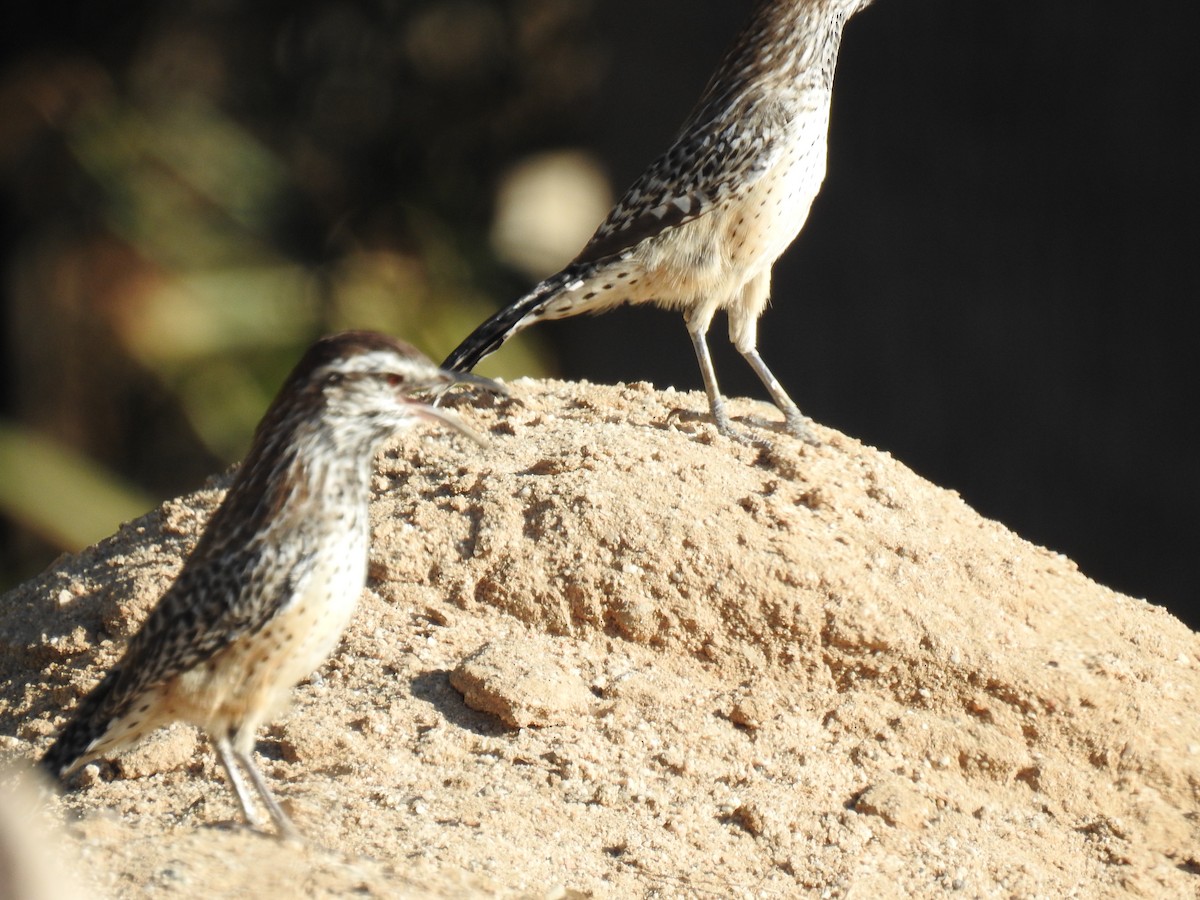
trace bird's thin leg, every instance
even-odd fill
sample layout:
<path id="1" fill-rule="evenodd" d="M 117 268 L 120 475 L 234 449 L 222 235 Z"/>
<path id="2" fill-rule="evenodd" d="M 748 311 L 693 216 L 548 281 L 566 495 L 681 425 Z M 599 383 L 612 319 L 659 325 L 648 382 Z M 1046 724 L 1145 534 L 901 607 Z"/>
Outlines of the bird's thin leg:
<path id="1" fill-rule="evenodd" d="M 281 807 L 266 783 L 260 771 L 255 764 L 249 752 L 233 747 L 232 752 L 250 778 L 258 794 L 269 813 L 280 836 L 286 839 L 300 841 L 301 837 L 297 828 Z"/>
<path id="2" fill-rule="evenodd" d="M 706 316 L 688 318 L 687 325 L 701 372 L 710 406 L 711 413 L 719 432 L 741 443 L 748 443 L 750 439 L 735 429 L 725 408 L 725 404 L 719 388 L 706 339 L 706 334 L 711 318 L 710 314 Z"/>
<path id="3" fill-rule="evenodd" d="M 227 779 L 237 798 L 247 821 L 255 828 L 261 828 L 264 823 L 258 811 L 253 804 L 243 777 L 237 766 L 237 758 L 228 735 L 213 736 L 213 744 L 220 762 L 225 772 Z"/>
<path id="4" fill-rule="evenodd" d="M 769 268 L 760 272 L 747 281 L 739 298 L 728 308 L 729 333 L 731 342 L 749 364 L 768 392 L 777 408 L 784 414 L 787 429 L 792 434 L 810 444 L 818 444 L 808 425 L 808 419 L 804 416 L 762 359 L 757 349 L 757 322 L 766 306 L 770 295 L 771 273 Z"/>
<path id="5" fill-rule="evenodd" d="M 755 347 L 740 351 L 768 391 L 774 403 L 784 415 L 787 428 L 792 435 L 812 445 L 819 445 L 819 441 L 810 428 L 808 418 L 804 416 L 762 359 Z"/>

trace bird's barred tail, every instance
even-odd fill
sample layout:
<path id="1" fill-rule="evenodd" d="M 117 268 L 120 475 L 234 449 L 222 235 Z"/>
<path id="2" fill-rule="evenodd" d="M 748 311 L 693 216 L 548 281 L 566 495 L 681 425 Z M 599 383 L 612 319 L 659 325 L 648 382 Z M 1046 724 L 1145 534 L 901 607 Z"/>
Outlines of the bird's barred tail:
<path id="1" fill-rule="evenodd" d="M 472 370 L 482 359 L 499 349 L 509 338 L 526 327 L 544 318 L 556 318 L 555 311 L 551 305 L 555 298 L 580 278 L 573 265 L 540 283 L 528 293 L 493 315 L 476 328 L 443 362 L 442 368 L 454 371 L 465 372 Z"/>
<path id="2" fill-rule="evenodd" d="M 113 668 L 105 677 L 81 702 L 72 715 L 71 721 L 64 727 L 53 744 L 39 761 L 39 765 L 48 776 L 57 781 L 68 775 L 81 764 L 89 759 L 92 750 L 105 734 L 112 722 L 112 717 L 102 711 L 116 677 L 118 670 Z"/>

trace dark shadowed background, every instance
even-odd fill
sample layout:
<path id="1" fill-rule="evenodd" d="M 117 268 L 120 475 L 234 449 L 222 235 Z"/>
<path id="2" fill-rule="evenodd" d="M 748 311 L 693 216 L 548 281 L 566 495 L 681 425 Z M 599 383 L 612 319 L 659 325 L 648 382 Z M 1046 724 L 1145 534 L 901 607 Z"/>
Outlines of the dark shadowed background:
<path id="1" fill-rule="evenodd" d="M 4 507 L 3 578 L 9 583 L 161 498 L 188 489 L 244 450 L 248 431 L 301 346 L 321 331 L 353 325 L 389 329 L 441 356 L 491 309 L 517 296 L 538 269 L 497 253 L 498 189 L 512 169 L 549 151 L 576 151 L 619 192 L 667 145 L 749 5 L 737 0 L 431 0 L 427 2 L 246 4 L 78 3 L 0 13 L 0 173 L 4 308 L 0 406 L 0 502 Z M 848 26 L 837 76 L 828 178 L 803 234 L 777 267 L 773 304 L 761 322 L 761 351 L 805 413 L 891 453 L 1029 539 L 1066 553 L 1099 582 L 1170 607 L 1194 627 L 1200 624 L 1193 583 L 1200 477 L 1190 451 L 1197 398 L 1192 307 L 1200 290 L 1199 71 L 1192 46 L 1200 15 L 1192 4 L 965 3 L 960 0 L 879 0 Z M 701 386 L 681 317 L 649 308 L 543 325 L 487 362 L 483 370 Z M 760 386 L 726 342 L 718 319 L 711 343 L 726 392 L 762 396 Z"/>

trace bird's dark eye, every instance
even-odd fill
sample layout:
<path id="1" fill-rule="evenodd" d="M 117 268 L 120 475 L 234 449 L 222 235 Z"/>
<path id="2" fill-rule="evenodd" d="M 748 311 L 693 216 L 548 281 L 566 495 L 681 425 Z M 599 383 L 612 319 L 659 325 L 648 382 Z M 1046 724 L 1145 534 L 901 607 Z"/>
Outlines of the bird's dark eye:
<path id="1" fill-rule="evenodd" d="M 395 373 L 391 373 L 386 376 L 387 383 L 393 387 L 399 387 L 403 382 L 403 377 Z"/>

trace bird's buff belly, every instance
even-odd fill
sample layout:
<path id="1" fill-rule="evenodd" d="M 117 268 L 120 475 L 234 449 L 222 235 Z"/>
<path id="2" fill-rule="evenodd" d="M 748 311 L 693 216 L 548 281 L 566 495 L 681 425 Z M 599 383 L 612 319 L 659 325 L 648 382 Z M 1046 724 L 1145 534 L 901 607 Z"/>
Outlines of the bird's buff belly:
<path id="1" fill-rule="evenodd" d="M 167 704 L 173 715 L 216 734 L 248 722 L 262 722 L 286 707 L 293 686 L 316 670 L 334 650 L 356 607 L 365 581 L 366 554 L 362 549 L 352 553 L 328 554 L 331 564 L 313 572 L 305 590 L 254 634 L 245 636 L 204 663 L 178 676 L 169 686 Z"/>

